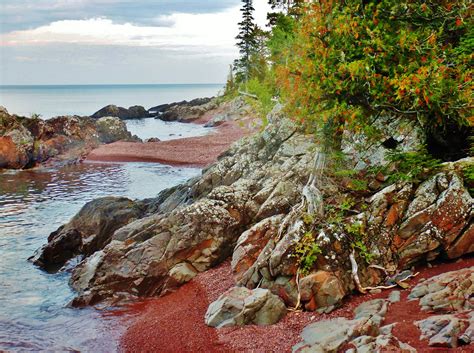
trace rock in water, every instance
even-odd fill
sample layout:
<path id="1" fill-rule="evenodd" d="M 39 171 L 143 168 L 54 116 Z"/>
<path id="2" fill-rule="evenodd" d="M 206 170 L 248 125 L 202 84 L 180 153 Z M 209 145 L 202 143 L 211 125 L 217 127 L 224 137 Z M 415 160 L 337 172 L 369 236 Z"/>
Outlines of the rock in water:
<path id="1" fill-rule="evenodd" d="M 3 107 L 0 111 L 0 168 L 15 169 L 29 168 L 53 158 L 69 161 L 80 159 L 87 152 L 103 143 L 108 143 L 120 140 L 128 140 L 132 138 L 124 123 L 117 118 L 106 118 L 94 120 L 87 117 L 69 116 L 57 117 L 46 120 L 35 118 L 28 118 L 11 115 Z"/>
<path id="2" fill-rule="evenodd" d="M 90 117 L 96 119 L 104 117 L 117 117 L 121 119 L 131 119 L 144 118 L 149 117 L 149 113 L 147 111 L 144 107 L 138 105 L 129 107 L 128 109 L 114 105 L 107 105 L 96 112 Z"/>
<path id="3" fill-rule="evenodd" d="M 142 206 L 126 198 L 106 197 L 105 198 L 97 199 L 87 203 L 69 223 L 59 228 L 48 237 L 48 243 L 40 249 L 37 252 L 30 260 L 37 265 L 50 271 L 59 269 L 62 266 L 70 259 L 78 255 L 88 256 L 99 250 L 103 249 L 112 239 L 114 232 L 132 221 L 142 216 L 144 211 Z"/>
<path id="4" fill-rule="evenodd" d="M 249 324 L 264 325 L 273 325 L 286 315 L 286 307 L 282 300 L 268 290 L 257 288 L 259 289 L 250 290 L 244 287 L 233 287 L 220 296 L 215 302 L 211 303 L 205 315 L 205 321 L 208 326 L 220 328 L 234 326 L 241 326 Z"/>

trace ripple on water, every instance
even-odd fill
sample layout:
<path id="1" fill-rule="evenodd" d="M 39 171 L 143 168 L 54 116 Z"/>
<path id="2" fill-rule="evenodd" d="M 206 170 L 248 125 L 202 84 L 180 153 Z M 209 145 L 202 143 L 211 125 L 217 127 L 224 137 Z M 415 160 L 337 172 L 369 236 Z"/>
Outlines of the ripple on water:
<path id="1" fill-rule="evenodd" d="M 49 234 L 62 224 L 66 222 L 87 202 L 95 198 L 109 195 L 142 198 L 152 197 L 165 188 L 175 185 L 199 174 L 201 170 L 193 168 L 177 168 L 156 164 L 137 163 L 117 164 L 98 164 L 94 163 L 60 168 L 23 171 L 6 171 L 0 175 L 0 350 L 75 350 L 99 352 L 110 352 L 116 349 L 116 336 L 121 333 L 114 324 L 118 318 L 108 312 L 99 312 L 92 309 L 75 310 L 66 307 L 73 295 L 67 283 L 69 277 L 68 273 L 48 274 L 34 267 L 27 260 L 37 248 L 44 244 Z"/>

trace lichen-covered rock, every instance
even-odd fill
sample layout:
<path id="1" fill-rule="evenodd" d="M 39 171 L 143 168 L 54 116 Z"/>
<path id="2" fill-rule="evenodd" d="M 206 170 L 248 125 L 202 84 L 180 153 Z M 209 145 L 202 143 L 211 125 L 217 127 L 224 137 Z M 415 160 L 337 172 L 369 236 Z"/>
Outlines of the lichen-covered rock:
<path id="1" fill-rule="evenodd" d="M 250 290 L 244 287 L 233 287 L 220 296 L 216 301 L 210 304 L 205 316 L 205 321 L 208 326 L 220 328 L 234 326 L 241 326 L 249 324 L 264 325 L 271 325 L 276 323 L 286 315 L 286 307 L 282 300 L 268 290 L 259 288 L 258 289 Z"/>
<path id="2" fill-rule="evenodd" d="M 271 194 L 263 195 L 260 191 L 283 180 L 291 181 L 296 189 L 301 189 L 311 164 L 311 156 L 303 155 L 296 149 L 287 146 L 300 143 L 300 138 L 294 138 L 295 127 L 288 123 L 270 127 L 265 132 L 239 142 L 213 166 L 206 170 L 201 178 L 190 181 L 187 185 L 164 191 L 158 198 L 157 207 L 151 201 L 149 211 L 154 210 L 155 214 L 131 223 L 116 232 L 113 238 L 117 240 L 103 248 L 104 255 L 94 268 L 96 275 L 83 277 L 82 272 L 90 272 L 87 258 L 73 271 L 72 284 L 84 300 L 79 299 L 76 303 L 87 304 L 89 299 L 98 300 L 110 298 L 118 291 L 140 296 L 158 295 L 170 289 L 173 284 L 180 285 L 172 277 L 172 270 L 177 264 L 185 262 L 201 273 L 232 254 L 235 245 L 241 233 L 258 221 L 257 214 Z M 278 198 L 276 212 L 286 212 L 296 200 L 289 198 Z"/>
<path id="3" fill-rule="evenodd" d="M 112 117 L 104 117 L 98 119 L 96 123 L 97 129 L 99 136 L 99 140 L 103 143 L 109 143 L 121 140 L 128 140 L 132 139 L 131 133 L 127 129 L 126 125 L 123 121 L 118 118 Z"/>

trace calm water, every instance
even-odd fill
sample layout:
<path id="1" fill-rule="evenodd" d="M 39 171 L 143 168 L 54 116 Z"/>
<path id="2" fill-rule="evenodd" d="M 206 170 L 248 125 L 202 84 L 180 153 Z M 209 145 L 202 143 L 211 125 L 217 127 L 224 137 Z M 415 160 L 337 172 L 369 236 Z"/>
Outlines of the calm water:
<path id="1" fill-rule="evenodd" d="M 25 171 L 0 171 L 0 350 L 39 351 L 59 351 L 112 352 L 116 350 L 123 319 L 117 315 L 117 310 L 99 311 L 92 309 L 71 309 L 66 307 L 74 295 L 68 285 L 69 273 L 48 274 L 38 269 L 26 260 L 46 241 L 48 235 L 70 219 L 86 202 L 98 197 L 113 195 L 134 198 L 146 198 L 154 196 L 163 189 L 177 184 L 200 173 L 200 169 L 188 168 L 178 168 L 151 163 L 99 164 L 93 163 L 53 169 L 40 169 Z M 41 113 L 45 117 L 63 114 L 89 114 L 98 107 L 114 102 L 124 106 L 135 104 L 152 105 L 168 101 L 214 94 L 214 88 L 206 87 L 210 94 L 203 94 L 204 87 L 189 91 L 188 96 L 182 94 L 190 87 L 181 88 L 179 93 L 161 88 L 135 88 L 132 96 L 129 88 L 116 88 L 111 91 L 97 87 L 83 89 L 78 87 L 69 89 L 48 88 L 44 89 L 26 88 L 0 89 L 1 101 L 10 111 L 26 115 L 32 111 Z M 191 124 L 167 123 L 152 119 L 142 119 L 127 122 L 128 128 L 142 138 L 157 137 L 163 140 L 205 134 L 212 130 Z M 109 99 L 121 96 L 115 102 Z"/>
<path id="2" fill-rule="evenodd" d="M 121 331 L 115 327 L 115 316 L 110 313 L 103 313 L 89 309 L 69 309 L 65 307 L 73 295 L 67 284 L 69 273 L 48 274 L 38 269 L 28 262 L 27 258 L 46 241 L 47 236 L 58 227 L 69 220 L 85 203 L 95 198 L 108 195 L 125 196 L 133 198 L 153 197 L 161 190 L 186 180 L 200 173 L 199 169 L 169 167 L 157 164 L 135 163 L 125 164 L 88 164 L 65 167 L 57 170 L 11 171 L 0 173 L 0 349 L 61 350 L 76 349 L 84 351 L 113 351 L 117 340 L 108 336 L 111 330 L 118 335 Z"/>
<path id="3" fill-rule="evenodd" d="M 160 104 L 192 99 L 202 97 L 216 96 L 223 86 L 219 84 L 188 84 L 184 85 L 168 84 L 160 84 L 158 85 L 81 85 L 59 86 L 0 86 L 0 106 L 6 107 L 9 112 L 24 116 L 30 116 L 34 113 L 39 114 L 46 118 L 62 115 L 90 115 L 106 105 L 111 104 L 126 107 L 134 105 L 142 105 L 147 109 Z"/>

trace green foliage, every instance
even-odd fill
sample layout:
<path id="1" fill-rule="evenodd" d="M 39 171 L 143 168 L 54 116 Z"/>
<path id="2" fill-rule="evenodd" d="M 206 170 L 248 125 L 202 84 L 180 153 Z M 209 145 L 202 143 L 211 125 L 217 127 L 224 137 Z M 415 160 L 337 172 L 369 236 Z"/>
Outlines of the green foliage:
<path id="1" fill-rule="evenodd" d="M 267 114 L 272 110 L 274 104 L 272 101 L 273 93 L 272 95 L 271 87 L 265 82 L 260 82 L 257 78 L 253 78 L 246 84 L 247 92 L 254 95 L 259 99 L 255 100 L 250 98 L 248 102 L 252 104 L 259 114 L 265 125 L 267 124 L 266 118 Z"/>
<path id="2" fill-rule="evenodd" d="M 429 155 L 425 148 L 423 148 L 417 151 L 407 152 L 400 152 L 396 151 L 389 154 L 388 157 L 395 171 L 388 175 L 388 181 L 392 183 L 400 181 L 420 182 L 424 179 L 438 170 L 442 162 L 436 159 L 435 159 Z"/>
<path id="3" fill-rule="evenodd" d="M 474 164 L 468 164 L 462 168 L 462 171 L 465 183 L 468 188 L 469 192 L 473 197 L 474 193 Z"/>
<path id="4" fill-rule="evenodd" d="M 292 45 L 287 52 L 286 61 L 280 64 L 276 69 L 289 112 L 304 125 L 317 127 L 331 126 L 332 134 L 337 135 L 344 128 L 351 128 L 356 131 L 364 131 L 371 126 L 367 118 L 379 114 L 388 114 L 415 121 L 426 129 L 437 129 L 454 124 L 458 126 L 472 124 L 473 29 L 471 16 L 472 6 L 470 0 L 438 1 L 412 0 L 371 0 L 367 1 L 353 0 L 341 1 L 330 0 L 309 3 L 298 25 Z"/>
<path id="5" fill-rule="evenodd" d="M 313 234 L 310 232 L 306 232 L 302 238 L 296 245 L 293 252 L 293 256 L 296 257 L 299 269 L 302 275 L 306 275 L 310 272 L 314 265 L 317 259 L 318 254 L 321 254 L 321 249 L 315 241 Z"/>
<path id="6" fill-rule="evenodd" d="M 363 257 L 366 263 L 369 265 L 372 263 L 374 256 L 374 254 L 370 253 L 367 247 L 363 242 L 362 240 L 356 240 L 355 242 L 351 244 L 353 248 L 355 248 L 357 250 L 361 257 Z"/>

